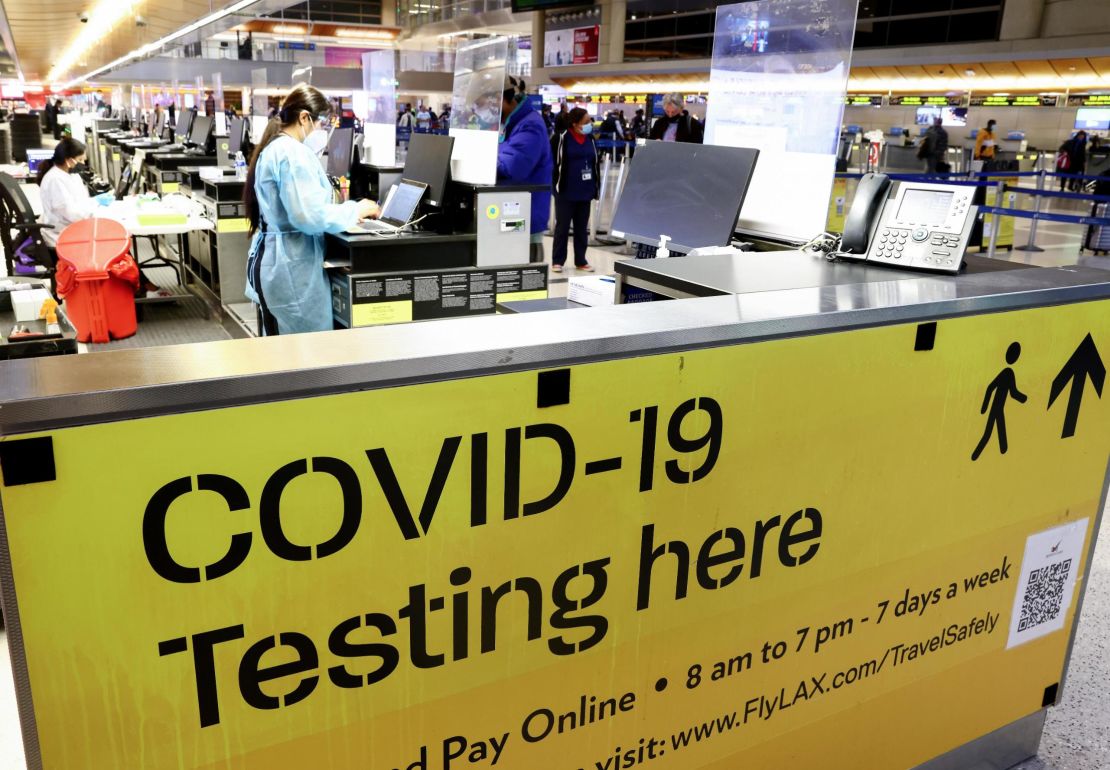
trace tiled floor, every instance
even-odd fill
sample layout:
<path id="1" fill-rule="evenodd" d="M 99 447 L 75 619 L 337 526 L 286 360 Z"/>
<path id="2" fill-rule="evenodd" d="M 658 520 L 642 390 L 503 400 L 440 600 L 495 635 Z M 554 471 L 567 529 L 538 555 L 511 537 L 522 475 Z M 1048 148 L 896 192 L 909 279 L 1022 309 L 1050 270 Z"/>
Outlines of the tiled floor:
<path id="1" fill-rule="evenodd" d="M 1021 770 L 1110 770 L 1110 698 L 1108 694 L 1105 652 L 1110 634 L 1110 527 L 1106 527 L 1100 539 L 1091 570 L 1088 590 L 1061 706 L 1050 710 L 1039 758 L 1021 765 Z M 0 632 L 0 684 L 0 770 L 22 770 L 24 766 L 11 672 L 7 665 L 7 640 L 4 632 Z M 1037 241 L 1046 251 L 1035 255 L 1020 251 L 998 253 L 999 258 L 1048 264 L 1074 264 L 1077 260 L 1080 236 L 1076 228 L 1067 225 L 1049 224 L 1040 226 Z M 591 248 L 587 257 L 600 275 L 612 273 L 614 260 L 624 258 L 615 248 Z M 562 275 L 552 275 L 551 296 L 565 296 L 568 278 L 578 273 L 569 270 Z M 1110 269 L 1110 257 L 1088 257 L 1080 259 L 1085 264 Z M 1025 243 L 1027 231 L 1023 221 L 1018 220 L 1016 243 Z M 551 244 L 549 238 L 545 246 L 550 260 Z"/>

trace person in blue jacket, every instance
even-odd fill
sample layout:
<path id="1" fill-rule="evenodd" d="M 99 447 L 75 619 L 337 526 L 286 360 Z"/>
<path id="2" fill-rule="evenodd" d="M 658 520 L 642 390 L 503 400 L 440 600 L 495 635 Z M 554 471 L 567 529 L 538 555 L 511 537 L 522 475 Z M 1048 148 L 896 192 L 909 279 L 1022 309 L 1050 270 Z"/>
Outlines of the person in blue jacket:
<path id="1" fill-rule="evenodd" d="M 508 86 L 503 92 L 502 114 L 505 118 L 499 145 L 497 164 L 497 176 L 499 184 L 538 185 L 549 187 L 552 180 L 552 161 L 547 128 L 543 119 L 525 98 L 525 81 L 510 76 Z M 551 192 L 533 192 L 531 196 L 531 222 L 532 262 L 543 261 L 542 234 L 547 229 L 551 204 Z"/>
<path id="2" fill-rule="evenodd" d="M 378 204 L 369 200 L 337 202 L 319 158 L 327 144 L 332 106 L 319 90 L 300 83 L 285 97 L 276 118 L 271 120 L 251 159 L 243 197 L 252 237 L 247 266 L 247 296 L 261 307 L 265 335 L 333 330 L 331 296 L 324 268 L 324 233 L 340 233 L 365 219 L 378 217 Z"/>

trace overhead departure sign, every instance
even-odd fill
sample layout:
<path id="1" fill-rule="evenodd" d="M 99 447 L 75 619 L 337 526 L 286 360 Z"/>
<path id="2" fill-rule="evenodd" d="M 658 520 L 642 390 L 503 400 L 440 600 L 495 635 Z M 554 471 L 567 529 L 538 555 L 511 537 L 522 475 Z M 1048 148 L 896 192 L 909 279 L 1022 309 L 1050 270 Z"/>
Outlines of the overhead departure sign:
<path id="1" fill-rule="evenodd" d="M 1058 103 L 1058 97 L 1054 95 L 1020 94 L 1015 95 L 1007 94 L 1003 95 L 983 95 L 970 97 L 969 107 L 1056 107 Z"/>
<path id="2" fill-rule="evenodd" d="M 963 104 L 964 96 L 934 95 L 892 95 L 888 97 L 888 104 L 891 106 L 947 106 L 958 107 Z"/>
<path id="3" fill-rule="evenodd" d="M 846 105 L 851 106 L 881 106 L 884 98 L 880 95 L 870 95 L 850 94 L 846 96 Z"/>
<path id="4" fill-rule="evenodd" d="M 1072 107 L 1103 106 L 1110 106 L 1110 93 L 1105 94 L 1072 94 L 1067 97 L 1067 106 Z"/>
<path id="5" fill-rule="evenodd" d="M 695 768 L 910 768 L 1036 711 L 1057 698 L 1097 520 L 1110 447 L 1110 400 L 1104 392 L 1110 302 L 1102 301 L 801 337 L 100 424 L 0 439 L 0 495 L 8 552 L 0 562 L 5 596 L 17 596 L 22 644 L 15 644 L 20 701 L 44 768 L 239 768 L 373 770 Z M 118 475 L 89 460 L 107 447 L 141 447 Z M 872 740 L 877 724 L 898 740 Z"/>

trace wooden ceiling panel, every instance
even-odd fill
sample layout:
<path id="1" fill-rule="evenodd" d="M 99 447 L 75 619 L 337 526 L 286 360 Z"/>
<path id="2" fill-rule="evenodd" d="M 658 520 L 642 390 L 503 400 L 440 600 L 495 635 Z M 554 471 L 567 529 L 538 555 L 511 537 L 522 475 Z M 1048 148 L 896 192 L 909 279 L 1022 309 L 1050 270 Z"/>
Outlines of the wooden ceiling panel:
<path id="1" fill-rule="evenodd" d="M 914 79 L 930 77 L 930 74 L 920 65 L 903 65 L 895 67 L 895 68 L 901 77 L 908 78 L 916 78 Z"/>
<path id="2" fill-rule="evenodd" d="M 1029 77 L 1040 77 L 1051 78 L 1056 77 L 1056 73 L 1051 64 L 1045 60 L 1027 60 L 1015 62 L 1020 74 Z"/>
<path id="3" fill-rule="evenodd" d="M 1090 58 L 1087 60 L 1092 69 L 1101 76 L 1105 78 L 1110 78 L 1110 57 L 1099 57 L 1095 58 Z"/>
<path id="4" fill-rule="evenodd" d="M 4 0 L 4 6 L 22 67 L 28 80 L 42 80 L 84 28 L 78 15 L 93 11 L 99 0 Z M 231 0 L 222 0 L 211 5 L 205 0 L 118 0 L 130 4 L 131 10 L 112 31 L 92 46 L 68 75 L 72 77 L 112 61 L 143 45 L 154 41 L 228 4 Z M 134 19 L 140 15 L 145 19 L 146 25 L 139 28 Z"/>
<path id="5" fill-rule="evenodd" d="M 896 80 L 903 77 L 895 67 L 891 66 L 876 66 L 870 68 L 876 77 L 885 80 Z"/>
<path id="6" fill-rule="evenodd" d="M 1020 77 L 1022 74 L 1014 62 L 1008 61 L 991 61 L 989 62 L 984 62 L 981 66 L 987 75 L 994 77 Z"/>
<path id="7" fill-rule="evenodd" d="M 1081 58 L 1077 59 L 1054 59 L 1049 62 L 1057 75 L 1066 78 L 1071 76 L 1086 75 L 1091 75 L 1096 74 L 1087 59 Z"/>

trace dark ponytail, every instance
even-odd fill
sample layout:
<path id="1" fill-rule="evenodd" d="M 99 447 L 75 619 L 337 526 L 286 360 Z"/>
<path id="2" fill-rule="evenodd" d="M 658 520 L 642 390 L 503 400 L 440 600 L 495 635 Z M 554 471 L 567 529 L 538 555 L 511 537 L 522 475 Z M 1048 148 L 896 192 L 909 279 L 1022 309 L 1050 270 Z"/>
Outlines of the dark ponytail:
<path id="1" fill-rule="evenodd" d="M 283 129 L 298 122 L 301 113 L 307 111 L 312 117 L 330 112 L 331 103 L 319 90 L 307 84 L 296 84 L 283 100 L 276 117 L 270 120 L 261 138 L 251 156 L 246 182 L 244 186 L 244 204 L 249 224 L 249 230 L 252 235 L 261 227 L 261 216 L 255 186 L 256 167 L 259 157 L 269 144 L 279 136 Z"/>
<path id="2" fill-rule="evenodd" d="M 62 166 L 67 159 L 80 157 L 86 153 L 86 146 L 81 142 L 68 136 L 62 138 L 55 147 L 52 158 L 39 162 L 37 183 L 41 186 L 48 171 L 55 166 Z"/>

